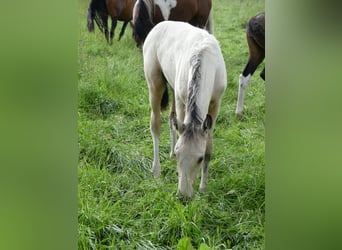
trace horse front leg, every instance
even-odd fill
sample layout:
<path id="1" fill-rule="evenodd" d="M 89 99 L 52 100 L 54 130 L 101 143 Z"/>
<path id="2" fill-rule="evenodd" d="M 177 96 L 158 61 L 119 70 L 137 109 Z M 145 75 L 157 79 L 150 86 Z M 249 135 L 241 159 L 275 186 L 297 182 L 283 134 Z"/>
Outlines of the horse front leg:
<path id="1" fill-rule="evenodd" d="M 170 136 L 171 140 L 170 145 L 170 158 L 176 157 L 175 156 L 174 149 L 176 142 L 176 135 L 177 121 L 177 117 L 175 107 L 175 102 L 174 91 L 173 93 L 173 99 L 170 112 L 170 118 L 169 122 L 170 126 Z"/>
<path id="2" fill-rule="evenodd" d="M 201 176 L 201 180 L 199 188 L 199 190 L 202 194 L 203 193 L 207 191 L 208 174 L 209 164 L 210 162 L 213 149 L 212 131 L 210 131 L 208 137 L 207 141 L 206 150 L 204 158 L 204 162 L 202 167 Z"/>
<path id="3" fill-rule="evenodd" d="M 209 107 L 209 110 L 208 115 L 210 115 L 212 119 L 212 124 L 207 136 L 206 150 L 205 151 L 204 160 L 202 168 L 201 176 L 201 180 L 199 188 L 199 191 L 202 193 L 207 191 L 208 173 L 209 167 L 209 163 L 210 163 L 213 150 L 213 133 L 219 111 L 219 107 L 220 107 L 221 102 L 219 99 L 219 101 L 211 103 Z"/>

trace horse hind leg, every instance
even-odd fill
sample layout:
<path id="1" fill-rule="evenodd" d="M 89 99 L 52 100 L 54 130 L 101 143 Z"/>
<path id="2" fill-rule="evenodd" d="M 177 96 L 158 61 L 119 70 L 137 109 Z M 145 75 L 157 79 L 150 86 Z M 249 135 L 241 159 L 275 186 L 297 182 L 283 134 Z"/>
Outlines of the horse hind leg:
<path id="1" fill-rule="evenodd" d="M 109 44 L 112 45 L 112 41 L 114 36 L 114 32 L 117 25 L 117 18 L 114 17 L 113 19 L 113 17 L 111 18 L 112 22 L 110 31 Z"/>
<path id="2" fill-rule="evenodd" d="M 160 176 L 161 172 L 159 154 L 159 140 L 161 129 L 162 120 L 161 119 L 161 112 L 162 108 L 161 106 L 162 100 L 165 95 L 165 91 L 167 91 L 166 85 L 163 81 L 163 77 L 157 77 L 154 75 L 152 80 L 148 80 L 149 90 L 149 95 L 151 110 L 150 128 L 152 136 L 153 141 L 154 153 L 154 158 L 152 167 L 152 171 L 155 176 Z"/>
<path id="3" fill-rule="evenodd" d="M 123 25 L 119 34 L 118 42 L 119 41 L 120 41 L 122 37 L 124 34 L 126 27 L 129 22 L 130 21 L 125 21 Z"/>
<path id="4" fill-rule="evenodd" d="M 102 13 L 100 14 L 102 21 L 103 27 L 103 31 L 107 42 L 109 42 L 109 38 L 108 25 L 108 14 Z"/>
<path id="5" fill-rule="evenodd" d="M 249 83 L 251 77 L 260 63 L 262 62 L 265 56 L 265 54 L 264 49 L 259 46 L 254 40 L 253 38 L 248 35 L 248 32 L 247 34 L 247 41 L 249 49 L 249 59 L 242 73 L 239 77 L 239 84 L 238 97 L 236 111 L 236 115 L 240 117 L 242 116 L 243 106 L 245 93 L 245 89 L 246 89 Z"/>

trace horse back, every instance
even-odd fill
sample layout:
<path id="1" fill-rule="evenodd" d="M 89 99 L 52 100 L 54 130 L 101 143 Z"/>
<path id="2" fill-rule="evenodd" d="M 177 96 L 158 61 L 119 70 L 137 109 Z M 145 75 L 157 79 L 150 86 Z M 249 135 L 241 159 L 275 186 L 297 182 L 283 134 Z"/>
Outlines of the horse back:
<path id="1" fill-rule="evenodd" d="M 143 46 L 144 61 L 152 64 L 150 65 L 158 65 L 171 87 L 174 88 L 176 82 L 181 83 L 181 85 L 186 86 L 189 72 L 189 63 L 193 58 L 198 56 L 202 58 L 203 69 L 207 69 L 207 72 L 211 71 L 208 67 L 214 67 L 211 72 L 219 72 L 219 74 L 225 76 L 225 65 L 218 41 L 206 31 L 198 28 L 195 28 L 189 24 L 183 22 L 171 21 L 165 21 L 156 25 L 148 35 Z"/>
<path id="2" fill-rule="evenodd" d="M 122 0 L 126 3 L 125 4 L 119 17 L 119 20 L 122 21 L 131 21 L 133 16 L 133 11 L 134 5 L 136 1 L 137 0 Z"/>
<path id="3" fill-rule="evenodd" d="M 135 0 L 106 0 L 107 11 L 111 17 L 115 17 L 120 21 L 130 21 L 132 18 L 132 13 Z"/>
<path id="4" fill-rule="evenodd" d="M 153 19 L 154 24 L 166 20 L 172 20 L 188 22 L 195 26 L 204 27 L 207 21 L 212 5 L 212 0 L 176 0 L 176 6 L 170 9 L 169 16 L 165 19 L 162 13 L 163 12 L 162 7 L 157 4 L 155 0 L 155 9 Z"/>

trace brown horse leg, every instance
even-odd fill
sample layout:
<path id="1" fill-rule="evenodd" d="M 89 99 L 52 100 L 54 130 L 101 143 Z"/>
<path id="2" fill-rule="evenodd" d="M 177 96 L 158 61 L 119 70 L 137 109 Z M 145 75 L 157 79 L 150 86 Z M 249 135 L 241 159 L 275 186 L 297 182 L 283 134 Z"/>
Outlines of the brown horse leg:
<path id="1" fill-rule="evenodd" d="M 109 38 L 108 25 L 108 14 L 102 13 L 100 15 L 102 20 L 103 26 L 103 31 L 105 35 L 105 37 L 107 41 L 108 42 L 109 42 Z"/>
<path id="2" fill-rule="evenodd" d="M 110 19 L 112 19 L 112 23 L 111 27 L 110 34 L 109 44 L 112 45 L 112 41 L 114 36 L 114 32 L 117 25 L 117 18 L 113 17 Z"/>
<path id="3" fill-rule="evenodd" d="M 260 63 L 262 62 L 265 56 L 265 52 L 263 48 L 262 48 L 255 42 L 253 38 L 248 35 L 248 32 L 247 34 L 247 41 L 249 49 L 249 59 L 242 73 L 239 77 L 239 87 L 237 105 L 236 111 L 236 115 L 241 116 L 242 114 L 245 91 L 245 90 L 249 83 L 249 81 L 251 77 Z"/>
<path id="4" fill-rule="evenodd" d="M 119 34 L 119 38 L 118 41 L 120 41 L 122 36 L 123 36 L 127 25 L 129 22 L 130 21 L 125 21 L 123 25 Z"/>

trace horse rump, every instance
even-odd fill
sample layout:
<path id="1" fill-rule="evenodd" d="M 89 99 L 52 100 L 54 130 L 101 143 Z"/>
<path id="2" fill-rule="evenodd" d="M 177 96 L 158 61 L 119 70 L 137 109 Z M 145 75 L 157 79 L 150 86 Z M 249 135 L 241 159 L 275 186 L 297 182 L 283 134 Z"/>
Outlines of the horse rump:
<path id="1" fill-rule="evenodd" d="M 248 21 L 246 29 L 247 35 L 253 39 L 261 49 L 264 49 L 265 47 L 265 14 L 263 13 L 261 13 L 253 17 Z"/>

